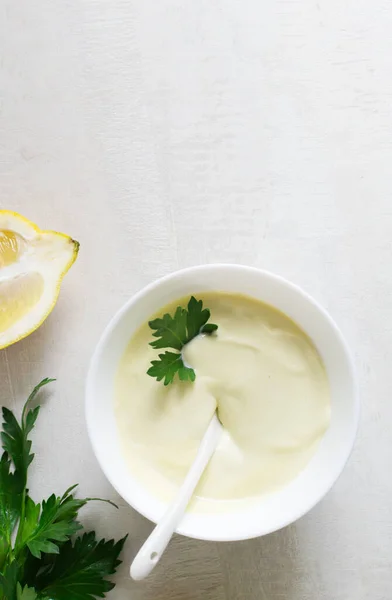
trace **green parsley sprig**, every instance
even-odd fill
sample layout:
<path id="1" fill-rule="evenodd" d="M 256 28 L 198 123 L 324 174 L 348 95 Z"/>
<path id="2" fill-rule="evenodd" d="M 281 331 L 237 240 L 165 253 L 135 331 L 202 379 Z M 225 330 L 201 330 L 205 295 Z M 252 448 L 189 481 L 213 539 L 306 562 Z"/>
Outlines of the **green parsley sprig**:
<path id="1" fill-rule="evenodd" d="M 105 578 L 114 573 L 120 562 L 118 558 L 126 538 L 121 539 L 116 543 L 112 540 L 97 540 L 94 531 L 75 538 L 74 534 L 83 528 L 77 519 L 79 509 L 95 498 L 76 499 L 73 493 L 77 485 L 71 486 L 60 498 L 53 494 L 41 504 L 36 504 L 29 495 L 27 487 L 28 468 L 35 456 L 31 452 L 31 442 L 28 437 L 37 419 L 40 407 L 29 409 L 29 405 L 43 386 L 54 380 L 45 378 L 33 390 L 24 406 L 20 424 L 9 409 L 3 407 L 3 430 L 1 434 L 1 444 L 4 451 L 0 461 L 0 600 L 93 600 L 97 597 L 103 598 L 115 585 Z"/>
<path id="2" fill-rule="evenodd" d="M 210 310 L 203 307 L 203 302 L 192 296 L 188 303 L 187 309 L 182 307 L 178 306 L 173 316 L 167 313 L 149 322 L 149 326 L 154 332 L 152 336 L 158 338 L 149 344 L 155 349 L 171 348 L 179 352 L 173 352 L 167 351 L 159 355 L 159 360 L 150 361 L 152 366 L 148 369 L 147 374 L 155 378 L 160 382 L 163 378 L 165 386 L 173 382 L 176 373 L 181 381 L 194 381 L 196 376 L 194 369 L 184 365 L 181 353 L 185 345 L 200 334 L 210 334 L 217 330 L 218 326 L 207 322 L 210 318 Z"/>

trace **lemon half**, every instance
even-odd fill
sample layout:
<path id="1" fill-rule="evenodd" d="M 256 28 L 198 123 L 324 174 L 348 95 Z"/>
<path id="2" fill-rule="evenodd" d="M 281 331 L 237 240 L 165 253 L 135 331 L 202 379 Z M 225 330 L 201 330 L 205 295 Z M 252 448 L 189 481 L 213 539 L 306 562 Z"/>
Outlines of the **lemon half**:
<path id="1" fill-rule="evenodd" d="M 51 312 L 57 300 L 62 279 L 76 259 L 80 244 L 65 234 L 49 231 L 41 231 L 36 225 L 17 213 L 6 210 L 0 210 L 0 350 L 25 337 L 37 329 Z"/>

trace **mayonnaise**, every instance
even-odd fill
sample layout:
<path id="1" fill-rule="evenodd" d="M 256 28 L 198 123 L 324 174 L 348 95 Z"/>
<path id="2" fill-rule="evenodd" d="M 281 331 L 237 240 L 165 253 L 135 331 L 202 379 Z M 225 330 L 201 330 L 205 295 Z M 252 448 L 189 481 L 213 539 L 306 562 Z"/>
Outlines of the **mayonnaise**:
<path id="1" fill-rule="evenodd" d="M 158 353 L 151 348 L 152 333 L 147 323 L 133 336 L 119 366 L 115 394 L 115 411 L 121 446 L 132 473 L 157 496 L 169 501 L 182 482 L 194 458 L 201 439 L 215 410 L 224 426 L 224 435 L 197 489 L 194 507 L 206 500 L 223 501 L 249 498 L 270 492 L 292 481 L 312 458 L 329 424 L 330 416 L 329 387 L 325 369 L 317 350 L 304 332 L 285 315 L 272 307 L 245 296 L 220 293 L 205 293 L 197 295 L 211 311 L 211 321 L 219 325 L 216 334 L 197 337 L 184 348 L 183 358 L 196 372 L 196 382 L 181 382 L 177 379 L 166 387 L 145 373 Z M 177 305 L 186 306 L 189 299 L 185 298 L 159 310 L 159 316 L 166 312 L 173 313 Z"/>

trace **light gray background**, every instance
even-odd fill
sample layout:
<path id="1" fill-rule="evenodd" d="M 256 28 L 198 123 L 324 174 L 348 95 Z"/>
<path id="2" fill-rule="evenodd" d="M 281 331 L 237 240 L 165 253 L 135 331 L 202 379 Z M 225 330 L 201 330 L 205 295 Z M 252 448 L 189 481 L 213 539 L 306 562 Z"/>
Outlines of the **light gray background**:
<path id="1" fill-rule="evenodd" d="M 84 513 L 85 523 L 107 537 L 131 533 L 112 599 L 159 600 L 389 600 L 392 596 L 392 455 L 391 432 L 392 400 L 392 276 L 391 253 L 392 227 L 391 175 L 392 157 L 392 4 L 387 0 L 63 0 L 0 0 L 0 207 L 18 210 L 44 227 L 67 232 L 81 242 L 80 258 L 65 280 L 58 306 L 42 328 L 28 339 L 0 353 L 0 402 L 19 410 L 31 387 L 45 375 L 59 378 L 47 396 L 33 440 L 37 456 L 32 472 L 32 490 L 37 499 L 80 481 L 80 494 L 105 496 L 120 502 L 118 513 L 105 505 L 91 505 Z M 267 268 L 295 281 L 326 306 L 341 327 L 355 354 L 363 406 L 361 427 L 356 448 L 343 476 L 328 497 L 298 524 L 265 538 L 236 544 L 203 543 L 177 537 L 149 581 L 135 584 L 128 579 L 128 564 L 152 526 L 119 500 L 101 473 L 87 440 L 83 410 L 85 377 L 89 358 L 107 321 L 128 297 L 152 280 L 181 267 L 217 261 L 242 263 Z"/>

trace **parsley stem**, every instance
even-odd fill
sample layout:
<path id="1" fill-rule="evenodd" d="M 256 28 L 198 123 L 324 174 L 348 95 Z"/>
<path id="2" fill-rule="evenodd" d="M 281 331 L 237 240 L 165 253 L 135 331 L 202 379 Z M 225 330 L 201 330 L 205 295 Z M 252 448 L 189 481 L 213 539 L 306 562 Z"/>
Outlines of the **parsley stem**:
<path id="1" fill-rule="evenodd" d="M 21 537 L 22 535 L 22 531 L 25 518 L 25 514 L 26 494 L 26 487 L 24 487 L 22 495 L 21 512 L 18 527 L 15 543 L 14 547 L 15 553 L 16 556 L 17 554 L 17 548 L 20 542 Z"/>

